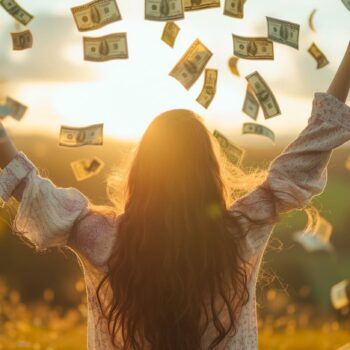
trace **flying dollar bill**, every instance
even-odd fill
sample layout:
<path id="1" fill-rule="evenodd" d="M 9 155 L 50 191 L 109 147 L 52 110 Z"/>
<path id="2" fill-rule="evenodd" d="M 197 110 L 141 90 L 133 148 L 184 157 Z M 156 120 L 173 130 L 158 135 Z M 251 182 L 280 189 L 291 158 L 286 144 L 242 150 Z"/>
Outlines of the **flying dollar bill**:
<path id="1" fill-rule="evenodd" d="M 183 0 L 145 0 L 145 19 L 149 20 L 160 21 L 166 21 L 178 19 L 184 19 L 184 9 Z"/>
<path id="2" fill-rule="evenodd" d="M 211 8 L 220 7 L 220 0 L 184 0 L 184 4 L 186 12 L 187 11 L 193 11 L 203 9 Z"/>
<path id="3" fill-rule="evenodd" d="M 299 37 L 300 25 L 294 23 L 281 20 L 269 17 L 266 17 L 268 25 L 268 38 L 273 41 L 283 44 L 287 45 L 296 49 L 300 48 L 299 47 Z"/>
<path id="4" fill-rule="evenodd" d="M 0 118 L 3 117 L 10 115 L 11 111 L 10 107 L 6 105 L 0 105 Z"/>
<path id="5" fill-rule="evenodd" d="M 268 128 L 265 126 L 255 123 L 244 123 L 242 129 L 242 134 L 253 134 L 258 135 L 265 136 L 272 140 L 274 143 L 275 139 L 275 136 L 272 130 Z"/>
<path id="6" fill-rule="evenodd" d="M 180 29 L 180 28 L 175 22 L 171 21 L 170 21 L 165 24 L 161 39 L 163 41 L 172 48 L 174 47 L 176 39 L 179 33 Z"/>
<path id="7" fill-rule="evenodd" d="M 236 18 L 243 18 L 244 16 L 244 1 L 242 0 L 225 0 L 224 9 L 224 15 L 225 15 Z"/>
<path id="8" fill-rule="evenodd" d="M 82 181 L 92 177 L 100 173 L 102 169 L 103 169 L 105 165 L 103 161 L 97 157 L 96 156 L 91 159 L 92 158 L 79 159 L 81 160 L 74 161 L 70 164 L 74 174 L 77 181 Z"/>
<path id="9" fill-rule="evenodd" d="M 273 42 L 266 38 L 254 37 L 243 37 L 232 34 L 232 38 L 233 36 L 234 55 L 241 58 L 248 59 L 270 60 L 274 60 L 274 49 Z"/>
<path id="10" fill-rule="evenodd" d="M 13 0 L 0 0 L 0 4 L 12 17 L 23 25 L 27 25 L 34 17 L 26 11 Z"/>
<path id="11" fill-rule="evenodd" d="M 238 71 L 237 64 L 239 59 L 237 57 L 233 56 L 229 59 L 228 64 L 229 68 L 232 74 L 238 76 L 240 76 L 239 69 Z"/>
<path id="12" fill-rule="evenodd" d="M 78 147 L 86 145 L 103 145 L 103 124 L 96 124 L 84 127 L 79 127 L 61 126 L 59 138 L 59 145 L 69 147 Z"/>
<path id="13" fill-rule="evenodd" d="M 72 13 L 77 27 L 79 31 L 88 31 L 95 30 L 115 21 L 121 20 L 121 16 L 116 0 L 95 0 L 85 4 L 70 9 Z"/>
<path id="14" fill-rule="evenodd" d="M 249 84 L 246 91 L 246 94 L 242 110 L 246 114 L 253 119 L 256 120 L 258 116 L 260 106 L 254 95 L 253 91 Z"/>
<path id="15" fill-rule="evenodd" d="M 314 21 L 314 17 L 317 11 L 317 9 L 316 9 L 312 10 L 312 11 L 309 16 L 308 22 L 310 30 L 313 30 L 311 31 L 315 32 Z"/>
<path id="16" fill-rule="evenodd" d="M 212 52 L 198 39 L 196 39 L 189 49 L 185 53 L 169 74 L 177 80 L 188 90 L 192 87 L 192 85 L 196 82 L 203 71 L 208 62 L 212 56 Z"/>
<path id="17" fill-rule="evenodd" d="M 350 11 L 350 0 L 342 0 L 342 1 L 346 8 Z"/>
<path id="18" fill-rule="evenodd" d="M 30 48 L 32 48 L 33 44 L 33 37 L 30 30 L 26 30 L 21 32 L 11 33 L 11 34 L 13 45 L 13 50 L 22 50 Z"/>
<path id="19" fill-rule="evenodd" d="M 24 105 L 16 100 L 12 99 L 11 97 L 7 97 L 6 100 L 6 105 L 9 109 L 10 111 L 9 115 L 13 117 L 14 119 L 19 121 L 20 120 L 22 119 L 28 108 L 28 107 Z"/>
<path id="20" fill-rule="evenodd" d="M 271 118 L 281 114 L 279 106 L 276 99 L 271 90 L 265 81 L 260 74 L 256 71 L 246 77 L 246 79 L 252 88 L 263 110 L 265 119 Z"/>
<path id="21" fill-rule="evenodd" d="M 219 144 L 221 149 L 230 162 L 234 165 L 240 165 L 242 161 L 245 154 L 245 150 L 242 149 L 236 145 L 232 144 L 227 138 L 218 131 L 216 130 L 215 129 L 213 134 L 214 136 L 217 140 Z"/>
<path id="22" fill-rule="evenodd" d="M 341 309 L 349 305 L 350 303 L 350 285 L 348 280 L 344 280 L 332 286 L 330 294 L 332 304 L 335 309 Z"/>
<path id="23" fill-rule="evenodd" d="M 92 61 L 101 62 L 110 60 L 115 59 L 128 59 L 128 54 L 127 33 L 114 33 L 100 37 L 83 37 L 84 49 L 84 59 L 87 61 Z"/>
<path id="24" fill-rule="evenodd" d="M 308 51 L 312 57 L 316 60 L 317 64 L 317 69 L 320 69 L 324 67 L 330 63 L 324 54 L 317 46 L 315 43 L 311 43 L 313 44 L 309 47 Z"/>
<path id="25" fill-rule="evenodd" d="M 205 79 L 203 88 L 201 92 L 196 101 L 200 104 L 205 108 L 207 109 L 211 103 L 215 96 L 218 76 L 218 70 L 216 69 L 206 69 L 205 72 Z"/>

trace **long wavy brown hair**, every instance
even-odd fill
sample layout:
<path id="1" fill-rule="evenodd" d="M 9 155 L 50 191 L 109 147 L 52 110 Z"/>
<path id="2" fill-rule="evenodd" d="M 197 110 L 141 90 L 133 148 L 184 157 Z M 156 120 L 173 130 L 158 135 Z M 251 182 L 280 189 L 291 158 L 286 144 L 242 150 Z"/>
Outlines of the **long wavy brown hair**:
<path id="1" fill-rule="evenodd" d="M 119 220 L 116 242 L 108 262 L 108 271 L 98 286 L 97 293 L 100 306 L 106 319 L 113 344 L 117 346 L 117 338 L 122 340 L 124 350 L 150 349 L 155 350 L 203 350 L 202 337 L 210 325 L 214 326 L 214 335 L 206 349 L 213 349 L 230 335 L 234 335 L 237 329 L 237 319 L 241 308 L 248 300 L 246 262 L 243 257 L 242 244 L 244 236 L 228 208 L 232 201 L 232 190 L 224 186 L 224 178 L 217 151 L 218 146 L 199 117 L 193 112 L 186 110 L 172 110 L 159 115 L 149 126 L 139 144 L 128 174 L 125 195 L 125 200 Z M 235 178 L 233 188 L 240 193 L 248 190 L 246 182 L 240 180 L 238 167 L 230 176 Z M 102 286 L 106 283 L 110 286 L 112 297 L 106 308 L 100 300 Z M 219 315 L 225 309 L 227 322 L 223 322 Z"/>

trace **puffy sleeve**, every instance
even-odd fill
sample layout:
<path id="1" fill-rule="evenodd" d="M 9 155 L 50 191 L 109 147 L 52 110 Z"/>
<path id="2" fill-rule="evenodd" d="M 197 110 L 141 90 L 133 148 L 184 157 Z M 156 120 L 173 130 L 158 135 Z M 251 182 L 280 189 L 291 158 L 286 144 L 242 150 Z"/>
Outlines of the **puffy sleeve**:
<path id="1" fill-rule="evenodd" d="M 15 195 L 20 201 L 20 203 L 15 220 L 15 226 L 17 231 L 24 236 L 34 244 L 36 248 L 41 249 L 52 247 L 61 247 L 67 244 L 71 232 L 74 224 L 89 213 L 89 202 L 87 198 L 75 188 L 61 188 L 57 187 L 48 179 L 43 178 L 37 174 L 37 170 L 31 161 L 26 157 L 24 153 L 19 152 L 15 157 L 2 171 L 0 175 L 0 196 L 3 203 L 8 201 L 11 196 Z"/>
<path id="2" fill-rule="evenodd" d="M 259 225 L 274 225 L 279 214 L 294 209 L 303 209 L 311 200 L 314 196 L 320 194 L 326 185 L 327 177 L 327 166 L 333 149 L 341 145 L 350 139 L 350 107 L 340 101 L 332 95 L 325 93 L 316 93 L 313 102 L 312 113 L 305 128 L 299 135 L 270 165 L 267 177 L 263 184 L 253 191 L 233 204 L 230 209 L 233 214 L 248 232 L 248 238 L 251 246 L 255 250 L 262 246 L 267 238 L 268 230 L 258 229 Z"/>

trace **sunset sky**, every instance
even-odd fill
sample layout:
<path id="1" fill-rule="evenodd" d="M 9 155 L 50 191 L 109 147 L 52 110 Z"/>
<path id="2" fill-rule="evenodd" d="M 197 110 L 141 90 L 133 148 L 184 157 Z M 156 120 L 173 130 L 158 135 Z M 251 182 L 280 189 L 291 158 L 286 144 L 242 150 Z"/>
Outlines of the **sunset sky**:
<path id="1" fill-rule="evenodd" d="M 10 32 L 17 31 L 14 20 L 0 7 L 0 65 L 1 97 L 8 95 L 30 106 L 28 112 L 20 123 L 6 118 L 5 124 L 13 132 L 26 132 L 37 131 L 58 135 L 60 125 L 81 126 L 103 122 L 105 126 L 105 135 L 125 139 L 138 139 L 153 117 L 165 110 L 176 108 L 187 108 L 198 112 L 205 120 L 210 129 L 218 128 L 231 139 L 241 144 L 250 139 L 269 146 L 271 141 L 251 136 L 240 136 L 241 124 L 252 120 L 241 112 L 246 86 L 245 76 L 258 69 L 272 89 L 280 105 L 283 114 L 270 120 L 264 120 L 261 110 L 257 122 L 271 128 L 276 134 L 277 142 L 285 136 L 294 137 L 305 125 L 310 114 L 312 97 L 315 91 L 325 91 L 335 71 L 350 38 L 350 13 L 340 0 L 265 0 L 246 0 L 244 20 L 223 16 L 223 0 L 220 8 L 187 13 L 184 20 L 177 21 L 181 30 L 173 50 L 160 40 L 164 22 L 144 21 L 144 0 L 117 0 L 123 19 L 98 30 L 84 33 L 78 32 L 69 8 L 85 2 L 74 0 L 54 1 L 32 0 L 18 0 L 19 4 L 35 16 L 29 27 L 34 37 L 34 48 L 22 52 L 12 51 Z M 240 78 L 232 75 L 226 63 L 233 53 L 232 33 L 244 36 L 267 36 L 266 16 L 270 16 L 301 24 L 299 50 L 275 43 L 275 61 L 239 61 Z M 168 74 L 186 50 L 197 37 L 214 53 L 207 67 L 220 69 L 217 95 L 207 111 L 195 101 L 202 88 L 204 74 L 188 92 Z M 99 36 L 114 32 L 127 32 L 130 59 L 100 63 L 84 62 L 82 36 Z M 326 55 L 331 64 L 320 70 L 316 70 L 316 63 L 307 51 L 312 42 L 316 43 Z M 318 9 L 313 20 L 317 32 L 312 32 L 308 26 L 308 16 L 313 9 Z"/>

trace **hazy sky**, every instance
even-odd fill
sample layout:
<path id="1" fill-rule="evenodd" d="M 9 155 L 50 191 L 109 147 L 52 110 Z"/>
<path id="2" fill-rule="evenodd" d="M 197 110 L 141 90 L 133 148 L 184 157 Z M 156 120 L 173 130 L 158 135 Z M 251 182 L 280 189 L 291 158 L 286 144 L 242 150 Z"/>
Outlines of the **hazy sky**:
<path id="1" fill-rule="evenodd" d="M 19 4 L 36 17 L 29 25 L 34 37 L 34 49 L 18 52 L 13 51 L 9 32 L 17 30 L 11 17 L 0 8 L 0 80 L 8 83 L 1 93 L 22 101 L 30 107 L 22 122 L 6 120 L 8 127 L 20 132 L 28 132 L 29 128 L 57 133 L 61 124 L 81 126 L 99 122 L 105 123 L 105 134 L 122 138 L 138 138 L 155 115 L 165 110 L 175 108 L 186 108 L 194 110 L 204 117 L 209 128 L 217 128 L 240 145 L 248 140 L 255 140 L 263 145 L 269 145 L 269 140 L 240 135 L 241 124 L 252 120 L 241 112 L 246 86 L 245 76 L 256 70 L 260 72 L 272 89 L 281 107 L 282 115 L 266 121 L 260 111 L 258 122 L 270 127 L 276 134 L 277 140 L 286 135 L 294 136 L 305 125 L 310 113 L 312 97 L 315 91 L 325 91 L 335 71 L 350 38 L 350 13 L 340 0 L 246 0 L 244 20 L 222 16 L 224 0 L 221 8 L 187 13 L 184 20 L 177 21 L 181 30 L 174 49 L 170 48 L 160 40 L 164 22 L 144 21 L 144 2 L 140 0 L 117 0 L 123 19 L 98 30 L 85 33 L 78 32 L 70 11 L 71 7 L 84 3 L 84 1 L 66 0 L 60 2 L 37 0 L 18 0 Z M 271 16 L 301 24 L 299 50 L 275 43 L 275 61 L 254 61 L 240 60 L 238 66 L 241 73 L 241 78 L 233 76 L 227 66 L 228 59 L 233 54 L 232 33 L 244 36 L 266 36 L 266 16 Z M 203 75 L 189 92 L 167 74 L 197 37 L 214 53 L 207 67 L 220 69 L 217 95 L 207 111 L 195 101 L 203 86 Z M 124 31 L 128 32 L 129 60 L 95 63 L 83 61 L 82 35 L 95 36 Z M 316 43 L 326 55 L 331 63 L 321 70 L 316 70 L 316 63 L 306 50 L 312 42 Z M 314 18 L 315 33 L 308 28 L 308 16 L 313 9 L 318 9 Z"/>

